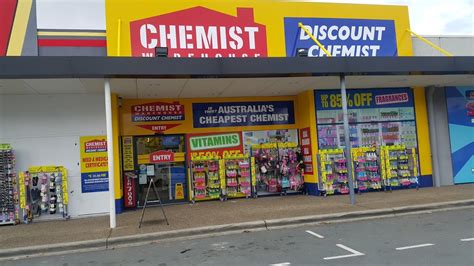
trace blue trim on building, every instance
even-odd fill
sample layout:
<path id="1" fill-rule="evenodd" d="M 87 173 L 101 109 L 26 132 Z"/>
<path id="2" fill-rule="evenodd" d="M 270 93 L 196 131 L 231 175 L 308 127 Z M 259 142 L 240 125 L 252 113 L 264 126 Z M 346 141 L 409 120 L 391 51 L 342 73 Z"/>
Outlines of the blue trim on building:
<path id="1" fill-rule="evenodd" d="M 123 198 L 119 199 L 116 199 L 115 202 L 116 214 L 119 214 L 123 212 L 124 208 L 124 203 Z"/>
<path id="2" fill-rule="evenodd" d="M 307 182 L 303 185 L 305 186 L 305 190 L 308 195 L 312 195 L 317 196 L 319 195 L 318 184 L 316 183 L 309 183 Z"/>
<path id="3" fill-rule="evenodd" d="M 420 176 L 418 180 L 420 189 L 421 188 L 424 187 L 433 187 L 433 179 L 432 175 L 423 175 L 425 176 Z"/>

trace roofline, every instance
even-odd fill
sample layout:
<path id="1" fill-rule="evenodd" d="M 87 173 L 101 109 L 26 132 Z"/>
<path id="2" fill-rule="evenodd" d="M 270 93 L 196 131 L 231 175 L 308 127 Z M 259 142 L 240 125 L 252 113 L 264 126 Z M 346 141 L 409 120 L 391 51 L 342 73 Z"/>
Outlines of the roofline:
<path id="1" fill-rule="evenodd" d="M 301 57 L 261 58 L 151 58 L 129 57 L 88 57 L 32 56 L 23 56 L 19 57 L 0 57 L 0 79 L 56 78 L 200 78 L 271 77 L 318 76 L 359 75 L 433 75 L 456 74 L 474 74 L 474 56 L 464 56 L 444 57 L 440 56 L 416 57 L 335 57 L 305 58 Z"/>

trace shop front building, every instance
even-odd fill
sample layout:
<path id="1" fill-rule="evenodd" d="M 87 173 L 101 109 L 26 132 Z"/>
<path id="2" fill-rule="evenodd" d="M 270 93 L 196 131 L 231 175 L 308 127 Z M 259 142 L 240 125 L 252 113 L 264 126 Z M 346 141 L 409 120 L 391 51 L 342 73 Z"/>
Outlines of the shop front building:
<path id="1" fill-rule="evenodd" d="M 370 82 L 348 78 L 347 102 L 351 161 L 347 159 L 339 77 L 321 78 L 314 76 L 297 77 L 261 76 L 252 72 L 253 78 L 245 79 L 247 73 L 236 66 L 235 75 L 227 78 L 199 77 L 172 77 L 178 66 L 171 64 L 165 77 L 145 78 L 129 78 L 112 80 L 112 116 L 114 157 L 108 159 L 102 89 L 104 80 L 82 79 L 73 83 L 58 80 L 69 91 L 57 93 L 43 80 L 26 80 L 24 85 L 2 82 L 8 89 L 3 97 L 1 122 L 8 125 L 0 130 L 0 143 L 12 144 L 0 146 L 7 159 L 15 152 L 19 192 L 18 210 L 27 210 L 21 219 L 26 221 L 38 216 L 53 218 L 100 214 L 108 211 L 109 180 L 114 179 L 116 212 L 143 207 L 150 182 L 155 182 L 159 199 L 166 204 L 301 194 L 320 196 L 349 193 L 349 179 L 353 180 L 357 193 L 433 186 L 441 183 L 432 176 L 438 168 L 432 158 L 433 124 L 428 122 L 429 95 L 426 88 L 415 82 L 385 82 L 382 76 L 374 75 Z M 296 57 L 397 57 L 414 56 L 407 7 L 271 1 L 239 1 L 230 3 L 206 1 L 142 1 L 139 6 L 129 0 L 105 1 L 104 26 L 91 29 L 38 29 L 34 35 L 35 0 L 25 12 L 30 14 L 25 33 L 24 48 L 14 55 L 102 55 L 113 57 L 235 58 Z M 444 102 L 449 123 L 449 134 L 442 140 L 449 141 L 453 183 L 472 183 L 472 121 L 471 117 L 472 87 L 445 88 Z M 108 163 L 114 161 L 115 176 L 108 176 Z M 159 202 L 154 193 L 149 193 L 148 203 Z M 20 103 L 28 103 L 20 111 L 11 111 Z M 4 55 L 13 55 L 14 49 L 6 46 Z"/>
<path id="2" fill-rule="evenodd" d="M 227 88 L 212 88 L 201 94 L 197 93 L 199 83 L 196 88 L 185 84 L 171 89 L 165 85 L 153 89 L 147 88 L 148 96 L 144 98 L 122 96 L 120 111 L 120 136 L 134 145 L 122 147 L 122 164 L 125 207 L 134 208 L 139 205 L 151 176 L 157 179 L 164 202 L 192 201 L 300 193 L 315 195 L 344 194 L 349 192 L 347 166 L 351 163 L 356 171 L 353 177 L 358 191 L 365 191 L 425 186 L 432 186 L 430 151 L 423 88 L 364 88 L 351 90 L 348 97 L 352 162 L 345 162 L 340 90 L 314 90 L 303 86 L 297 91 L 275 94 L 292 96 L 277 97 L 252 84 L 252 90 L 231 85 Z M 351 5 L 351 15 L 341 10 L 349 5 L 303 3 L 273 2 L 269 12 L 268 3 L 246 2 L 229 4 L 200 2 L 174 3 L 165 7 L 149 2 L 146 9 L 135 7 L 124 1 L 119 4 L 106 3 L 108 56 L 155 57 L 159 47 L 166 48 L 168 57 L 294 57 L 303 48 L 310 57 L 337 56 L 412 56 L 411 36 L 403 30 L 409 27 L 406 7 Z M 165 163 L 154 161 L 153 154 L 174 151 L 174 161 Z M 318 39 L 326 50 L 321 48 L 312 40 L 312 36 Z"/>

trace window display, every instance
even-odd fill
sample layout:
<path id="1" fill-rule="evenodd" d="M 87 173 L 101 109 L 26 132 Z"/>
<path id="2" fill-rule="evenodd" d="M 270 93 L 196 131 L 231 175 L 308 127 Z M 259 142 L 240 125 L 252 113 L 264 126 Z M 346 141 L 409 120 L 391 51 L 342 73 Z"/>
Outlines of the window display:
<path id="1" fill-rule="evenodd" d="M 285 194 L 289 192 L 299 192 L 302 190 L 304 182 L 303 173 L 303 164 L 302 155 L 298 146 L 297 143 L 289 142 L 284 142 L 280 143 L 269 143 L 252 145 L 252 155 L 255 159 L 256 168 L 257 192 L 259 195 L 263 195 L 271 193 L 276 193 Z"/>
<path id="2" fill-rule="evenodd" d="M 7 144 L 0 144 L 0 225 L 9 224 L 16 224 L 19 220 L 19 201 L 18 182 L 15 170 L 15 159 L 11 145 Z"/>
<path id="3" fill-rule="evenodd" d="M 21 184 L 25 188 L 26 194 L 22 196 L 27 198 L 22 200 L 26 203 L 22 208 L 24 207 L 24 216 L 23 218 L 26 223 L 30 222 L 35 218 L 53 217 L 62 218 L 68 218 L 68 213 L 67 209 L 68 201 L 67 170 L 61 166 L 38 166 L 34 167 L 31 167 L 25 172 L 20 173 Z"/>
<path id="4" fill-rule="evenodd" d="M 220 171 L 220 161 L 219 157 L 203 156 L 192 157 L 191 168 L 191 178 L 192 202 L 202 200 L 217 199 L 222 196 L 221 182 Z"/>
<path id="5" fill-rule="evenodd" d="M 388 145 L 404 145 L 408 148 L 417 148 L 415 114 L 413 104 L 413 94 L 411 89 L 407 88 L 397 88 L 395 89 L 376 89 L 370 90 L 366 89 L 350 90 L 348 93 L 348 107 L 349 129 L 351 148 L 362 147 L 368 147 Z M 345 147 L 344 138 L 343 119 L 341 107 L 341 96 L 339 91 L 331 90 L 324 91 L 315 91 L 317 126 L 319 149 L 335 149 Z"/>

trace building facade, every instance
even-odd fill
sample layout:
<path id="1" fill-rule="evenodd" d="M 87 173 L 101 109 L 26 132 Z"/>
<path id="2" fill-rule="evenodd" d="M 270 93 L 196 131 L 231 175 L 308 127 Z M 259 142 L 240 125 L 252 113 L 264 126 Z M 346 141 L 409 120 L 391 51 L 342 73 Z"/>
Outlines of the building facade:
<path id="1" fill-rule="evenodd" d="M 401 81 L 399 87 L 351 87 L 348 98 L 350 133 L 354 162 L 342 162 L 344 139 L 342 127 L 341 96 L 337 88 L 314 83 L 310 78 L 270 80 L 256 78 L 250 82 L 223 79 L 212 87 L 198 79 L 178 80 L 123 79 L 117 85 L 113 100 L 115 183 L 116 207 L 119 212 L 142 206 L 150 177 L 157 178 L 160 198 L 167 203 L 195 201 L 228 197 L 246 197 L 287 193 L 305 193 L 313 195 L 348 193 L 344 165 L 351 164 L 359 170 L 354 178 L 360 191 L 465 183 L 474 181 L 472 100 L 474 87 L 405 87 Z M 45 2 L 5 0 L 11 7 L 6 12 L 11 31 L 2 30 L 0 52 L 7 56 L 116 56 L 155 57 L 156 48 L 167 47 L 168 57 L 295 57 L 300 49 L 305 49 L 309 56 L 327 56 L 325 51 L 312 40 L 313 35 L 332 56 L 430 56 L 435 51 L 406 32 L 409 28 L 408 7 L 261 1 L 235 1 L 231 3 L 208 1 L 165 1 L 166 5 L 150 1 L 106 1 L 94 7 L 81 3 L 50 6 Z M 49 81 L 29 79 L 19 83 L 1 79 L 0 143 L 10 143 L 15 151 L 18 171 L 28 170 L 31 166 L 60 165 L 68 170 L 69 215 L 76 216 L 100 214 L 108 211 L 107 175 L 101 162 L 100 143 L 105 140 L 105 113 L 102 81 L 91 79 L 72 81 L 56 80 L 60 91 L 51 88 Z M 429 37 L 434 43 L 456 55 L 472 55 L 473 37 L 439 37 Z M 387 166 L 405 163 L 407 168 L 392 177 Z M 362 171 L 361 160 L 373 161 L 372 171 Z M 49 16 L 55 9 L 61 14 L 54 20 Z M 401 161 L 389 161 L 395 152 Z M 90 12 L 76 12 L 81 9 L 94 10 Z"/>

